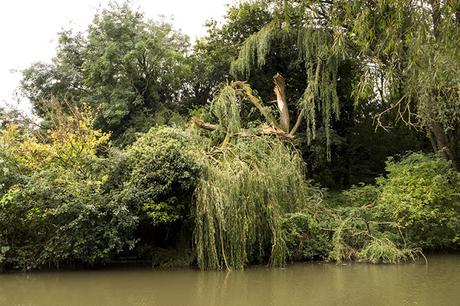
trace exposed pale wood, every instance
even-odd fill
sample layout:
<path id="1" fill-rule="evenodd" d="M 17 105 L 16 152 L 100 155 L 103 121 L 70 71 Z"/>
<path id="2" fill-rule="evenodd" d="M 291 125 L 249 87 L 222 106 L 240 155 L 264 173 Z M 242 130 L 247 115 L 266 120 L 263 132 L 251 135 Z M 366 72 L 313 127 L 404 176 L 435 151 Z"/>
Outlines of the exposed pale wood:
<path id="1" fill-rule="evenodd" d="M 253 95 L 251 88 L 244 82 L 240 81 L 236 81 L 232 83 L 233 88 L 259 110 L 261 114 L 266 120 L 268 124 L 254 130 L 241 129 L 238 135 L 244 137 L 248 137 L 256 135 L 274 135 L 289 140 L 293 140 L 296 132 L 300 126 L 304 113 L 303 109 L 299 114 L 296 123 L 291 131 L 289 133 L 290 123 L 289 112 L 285 92 L 285 83 L 284 79 L 280 74 L 276 74 L 273 78 L 274 82 L 274 90 L 277 97 L 277 103 L 280 116 L 280 123 L 276 120 L 268 109 L 264 107 L 261 100 Z M 215 124 L 205 122 L 197 117 L 192 117 L 192 122 L 199 127 L 208 130 L 215 130 L 222 128 Z"/>
<path id="2" fill-rule="evenodd" d="M 290 126 L 290 118 L 287 101 L 285 93 L 285 82 L 284 78 L 281 74 L 277 73 L 273 78 L 274 84 L 274 91 L 276 95 L 277 99 L 277 104 L 280 115 L 280 123 L 281 127 L 285 132 L 289 132 Z"/>

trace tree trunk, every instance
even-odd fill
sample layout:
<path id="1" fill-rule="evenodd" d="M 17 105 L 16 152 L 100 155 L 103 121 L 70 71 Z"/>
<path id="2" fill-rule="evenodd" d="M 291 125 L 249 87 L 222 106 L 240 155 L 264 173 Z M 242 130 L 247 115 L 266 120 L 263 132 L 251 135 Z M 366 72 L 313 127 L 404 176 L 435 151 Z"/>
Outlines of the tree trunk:
<path id="1" fill-rule="evenodd" d="M 456 138 L 457 134 L 456 131 L 452 131 L 446 132 L 442 124 L 438 122 L 434 122 L 431 126 L 431 132 L 433 137 L 432 143 L 435 147 L 435 151 L 441 152 L 445 158 L 451 162 L 454 169 L 459 170 L 459 165 L 456 159 L 455 144 L 456 146 Z M 430 0 L 431 8 L 431 14 L 433 26 L 433 33 L 436 40 L 439 40 L 440 30 L 439 25 L 441 21 L 441 0 Z"/>
<path id="2" fill-rule="evenodd" d="M 440 123 L 433 123 L 431 128 L 431 132 L 433 136 L 433 143 L 435 147 L 435 150 L 441 152 L 445 158 L 451 162 L 454 169 L 459 170 L 458 163 L 456 159 L 455 149 L 455 145 L 456 137 L 455 133 L 446 133 L 444 129 Z"/>
<path id="3" fill-rule="evenodd" d="M 280 123 L 281 127 L 285 132 L 289 133 L 290 127 L 290 118 L 287 101 L 285 94 L 285 83 L 284 79 L 280 74 L 276 74 L 273 78 L 275 86 L 274 89 L 277 99 L 277 103 L 280 114 Z"/>

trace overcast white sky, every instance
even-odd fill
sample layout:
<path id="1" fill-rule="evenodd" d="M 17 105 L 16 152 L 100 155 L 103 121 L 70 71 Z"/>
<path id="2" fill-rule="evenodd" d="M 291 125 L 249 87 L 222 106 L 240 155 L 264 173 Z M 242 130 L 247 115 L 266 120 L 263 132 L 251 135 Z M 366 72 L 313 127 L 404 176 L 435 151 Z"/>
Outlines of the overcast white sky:
<path id="1" fill-rule="evenodd" d="M 91 22 L 93 17 L 100 7 L 105 7 L 110 1 L 104 0 L 0 0 L 0 39 L 1 43 L 0 54 L 0 105 L 10 104 L 17 105 L 13 96 L 14 91 L 19 85 L 20 75 L 19 71 L 28 67 L 32 63 L 38 61 L 49 62 L 54 55 L 56 46 L 57 34 L 62 28 L 76 28 L 82 30 Z M 235 2 L 235 0 L 134 0 L 130 2 L 134 8 L 138 8 L 145 13 L 146 17 L 155 19 L 160 15 L 174 18 L 173 23 L 193 40 L 197 37 L 205 34 L 204 22 L 210 18 L 221 20 L 226 11 L 226 4 Z M 23 110 L 27 110 L 28 106 L 23 100 L 18 107 Z"/>

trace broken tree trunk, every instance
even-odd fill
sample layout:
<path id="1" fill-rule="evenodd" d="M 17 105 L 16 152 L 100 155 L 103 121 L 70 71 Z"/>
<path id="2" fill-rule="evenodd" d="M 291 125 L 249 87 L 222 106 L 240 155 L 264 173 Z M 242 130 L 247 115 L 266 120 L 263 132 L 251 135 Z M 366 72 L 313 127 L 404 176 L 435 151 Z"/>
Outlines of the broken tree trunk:
<path id="1" fill-rule="evenodd" d="M 304 110 L 301 110 L 295 123 L 294 127 L 290 130 L 290 116 L 285 91 L 285 81 L 283 76 L 278 73 L 273 78 L 274 86 L 274 90 L 277 100 L 278 111 L 280 115 L 278 120 L 273 116 L 268 107 L 264 106 L 261 100 L 253 94 L 252 90 L 247 83 L 239 81 L 232 82 L 230 86 L 237 91 L 239 95 L 252 104 L 266 120 L 266 124 L 261 125 L 256 131 L 250 131 L 246 129 L 241 129 L 238 135 L 245 137 L 251 135 L 275 135 L 290 140 L 294 139 L 295 134 L 299 128 L 304 117 Z M 214 130 L 221 129 L 225 132 L 226 128 L 215 124 L 205 122 L 198 118 L 193 117 L 192 122 L 199 127 L 206 130 Z"/>
<path id="2" fill-rule="evenodd" d="M 289 132 L 290 128 L 290 118 L 287 101 L 285 93 L 285 82 L 283 77 L 278 73 L 273 77 L 274 85 L 275 83 L 274 89 L 275 95 L 276 93 L 278 109 L 280 114 L 280 125 L 281 127 L 285 132 Z"/>

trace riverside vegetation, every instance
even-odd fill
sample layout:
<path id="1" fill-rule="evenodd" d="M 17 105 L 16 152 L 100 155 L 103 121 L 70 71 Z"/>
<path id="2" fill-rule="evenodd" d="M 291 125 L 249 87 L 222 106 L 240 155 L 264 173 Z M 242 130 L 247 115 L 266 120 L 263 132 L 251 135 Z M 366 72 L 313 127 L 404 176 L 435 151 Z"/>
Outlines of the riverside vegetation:
<path id="1" fill-rule="evenodd" d="M 339 262 L 353 260 L 375 263 L 398 263 L 423 257 L 423 251 L 446 251 L 460 248 L 460 174 L 458 170 L 460 133 L 460 4 L 456 1 L 357 0 L 353 1 L 301 0 L 297 1 L 257 0 L 230 6 L 222 26 L 212 20 L 207 22 L 208 34 L 190 47 L 188 38 L 164 21 L 152 21 L 126 4 L 113 3 L 99 13 L 85 32 L 61 31 L 57 52 L 51 63 L 37 63 L 23 71 L 20 93 L 30 101 L 39 120 L 30 120 L 14 110 L 0 109 L 0 268 L 25 270 L 74 265 L 98 265 L 124 260 L 147 260 L 158 266 L 197 266 L 203 270 L 242 269 L 254 263 L 280 267 L 291 261 L 320 260 Z"/>

